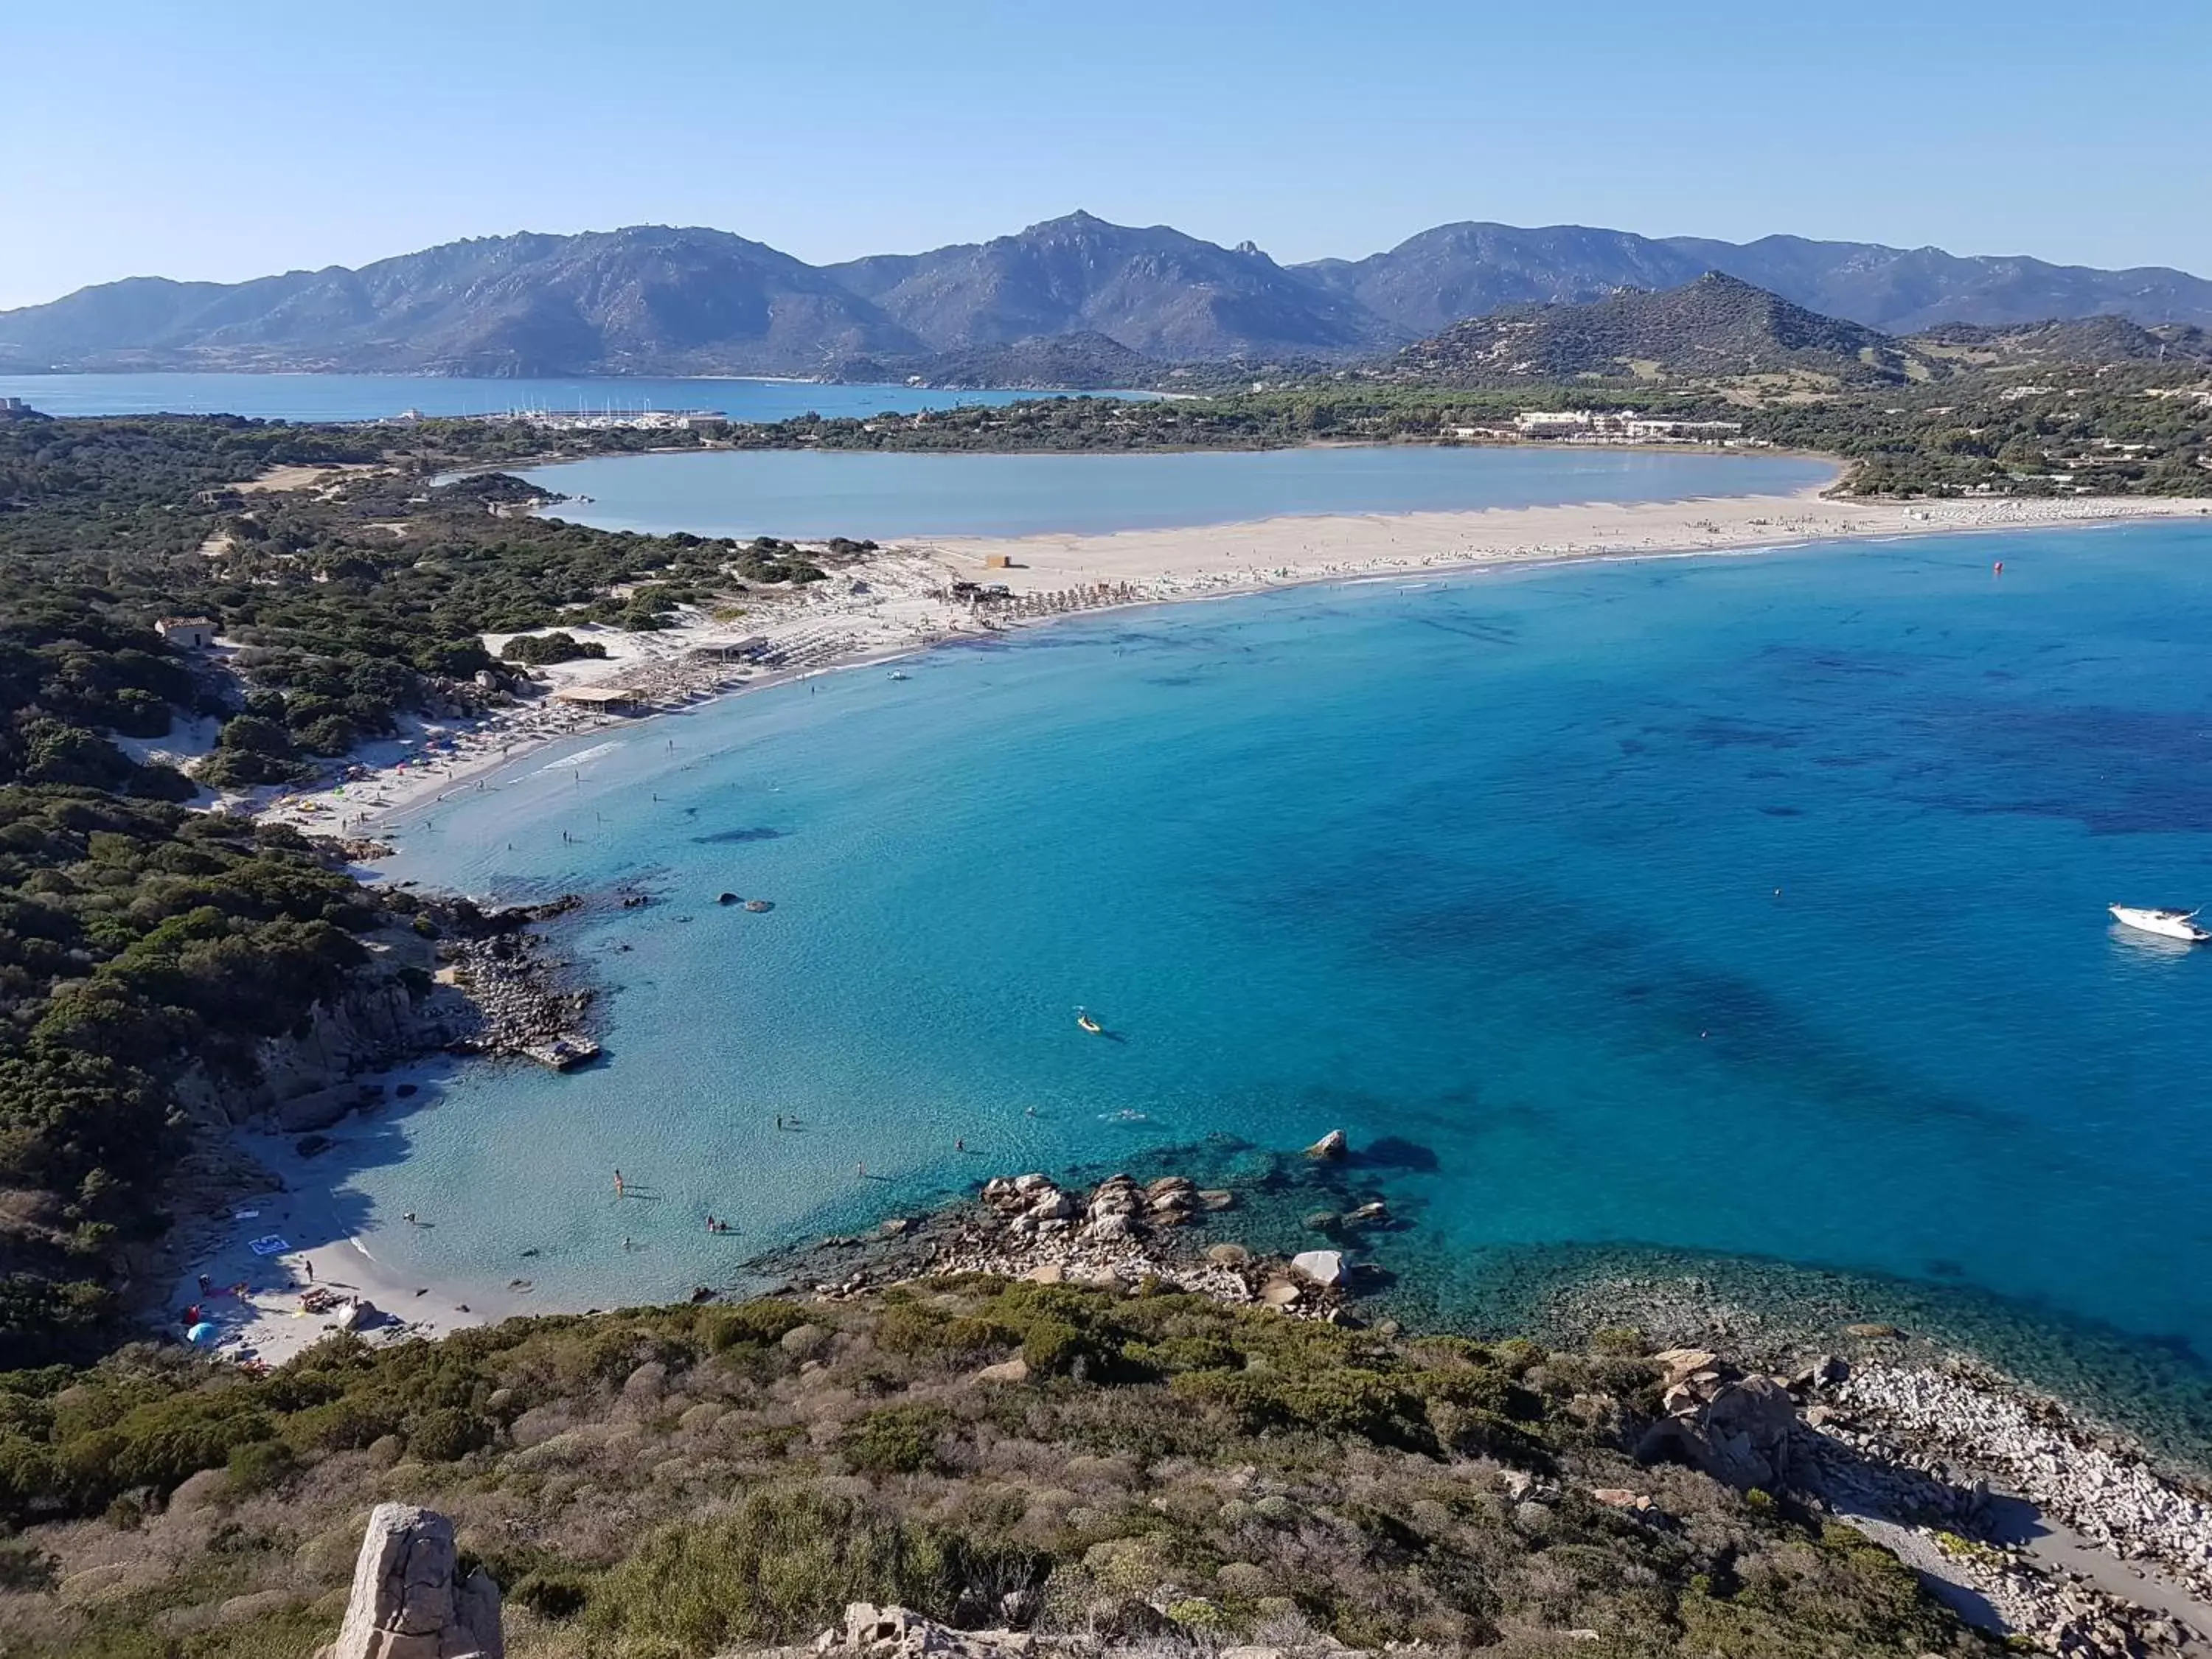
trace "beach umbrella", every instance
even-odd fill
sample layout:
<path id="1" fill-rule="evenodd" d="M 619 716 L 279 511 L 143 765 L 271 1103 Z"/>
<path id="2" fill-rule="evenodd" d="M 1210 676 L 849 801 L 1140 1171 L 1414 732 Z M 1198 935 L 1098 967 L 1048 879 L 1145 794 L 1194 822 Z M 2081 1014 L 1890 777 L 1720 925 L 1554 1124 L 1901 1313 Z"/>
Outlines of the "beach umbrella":
<path id="1" fill-rule="evenodd" d="M 203 1320 L 190 1327 L 185 1334 L 187 1342 L 196 1345 L 203 1344 L 211 1340 L 218 1334 L 219 1328 L 212 1322 Z"/>

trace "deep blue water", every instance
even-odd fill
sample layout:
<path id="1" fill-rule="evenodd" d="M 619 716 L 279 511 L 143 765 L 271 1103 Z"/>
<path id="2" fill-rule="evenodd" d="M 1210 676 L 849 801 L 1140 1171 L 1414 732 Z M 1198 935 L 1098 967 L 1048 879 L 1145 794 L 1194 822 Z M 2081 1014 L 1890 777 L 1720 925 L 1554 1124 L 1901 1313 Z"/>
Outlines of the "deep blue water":
<path id="1" fill-rule="evenodd" d="M 2103 907 L 2212 898 L 2212 526 L 2183 525 L 1905 541 L 1754 557 L 1650 561 L 1302 590 L 1086 619 L 916 660 L 906 683 L 869 670 L 765 692 L 573 744 L 407 822 L 396 875 L 509 895 L 635 880 L 664 902 L 580 923 L 569 943 L 613 988 L 608 1065 L 565 1079 L 525 1068 L 468 1070 L 428 1109 L 349 1128 L 352 1203 L 380 1255 L 495 1285 L 526 1272 L 550 1295 L 603 1304 L 680 1294 L 754 1249 L 866 1219 L 994 1172 L 1127 1159 L 1224 1131 L 1261 1148 L 1294 1149 L 1334 1126 L 1388 1157 L 1366 1171 L 1415 1223 L 1387 1246 L 1449 1304 L 1498 1247 L 1614 1242 L 1754 1254 L 1988 1292 L 2212 1353 L 2212 1103 L 2201 1063 L 2212 957 L 2117 932 Z M 775 901 L 766 915 L 718 908 L 720 890 Z M 617 1205 L 607 1188 L 616 1166 L 652 1197 Z M 708 1239 L 706 1213 L 738 1218 L 740 1237 Z M 1104 1020 L 1112 1041 L 1076 1030 L 1078 1004 Z M 434 1228 L 384 1225 L 411 1208 Z"/>
<path id="2" fill-rule="evenodd" d="M 930 392 L 902 386 L 838 386 L 759 380 L 651 378 L 479 379 L 366 374 L 144 373 L 0 375 L 0 397 L 18 396 L 42 412 L 56 416 L 215 413 L 294 421 L 357 421 L 385 419 L 410 409 L 441 416 L 484 415 L 520 408 L 562 412 L 668 409 L 717 410 L 743 421 L 772 422 L 814 412 L 830 417 L 1010 402 L 1035 393 Z"/>
<path id="3" fill-rule="evenodd" d="M 1424 445 L 1139 454 L 935 454 L 818 452 L 726 452 L 601 458 L 536 469 L 523 475 L 549 489 L 580 499 L 558 507 L 558 516 L 608 529 L 725 536 L 896 538 L 1018 535 L 1233 523 L 1279 516 L 1443 511 L 1594 501 L 1622 501 L 1795 492 L 1825 484 L 1837 475 L 1833 464 L 1799 458 L 1730 453 L 1658 453 L 1584 448 L 1458 448 Z"/>

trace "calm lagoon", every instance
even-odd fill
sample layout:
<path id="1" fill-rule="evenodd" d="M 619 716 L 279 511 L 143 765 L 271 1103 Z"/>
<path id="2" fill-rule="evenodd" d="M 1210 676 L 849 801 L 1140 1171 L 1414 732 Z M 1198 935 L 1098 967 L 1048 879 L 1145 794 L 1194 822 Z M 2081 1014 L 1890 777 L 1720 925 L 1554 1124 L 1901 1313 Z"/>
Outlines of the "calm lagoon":
<path id="1" fill-rule="evenodd" d="M 760 451 L 608 457 L 536 469 L 522 476 L 574 499 L 553 509 L 562 517 L 608 529 L 719 536 L 876 538 L 1077 533 L 1241 522 L 1284 515 L 1396 514 L 1591 501 L 1680 500 L 1700 496 L 1789 494 L 1826 485 L 1837 474 L 1833 464 L 1801 458 L 1711 453 L 1674 454 L 1591 448 L 1443 447 L 1425 445 L 1334 447 L 1118 455 L 916 453 Z"/>

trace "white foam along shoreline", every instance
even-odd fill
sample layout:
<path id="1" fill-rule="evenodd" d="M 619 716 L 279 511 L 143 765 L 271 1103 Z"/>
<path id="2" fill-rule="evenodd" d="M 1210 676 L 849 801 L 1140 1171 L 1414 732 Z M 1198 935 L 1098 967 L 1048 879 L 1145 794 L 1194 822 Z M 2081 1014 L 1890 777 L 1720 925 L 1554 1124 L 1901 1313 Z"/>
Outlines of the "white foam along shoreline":
<path id="1" fill-rule="evenodd" d="M 828 580 L 770 598 L 725 622 L 689 611 L 665 629 L 640 635 L 590 624 L 568 627 L 608 653 L 544 670 L 554 693 L 463 727 L 417 729 L 413 749 L 394 742 L 364 750 L 361 775 L 343 783 L 278 797 L 260 805 L 264 815 L 321 833 L 380 836 L 402 812 L 466 787 L 550 744 L 592 731 L 636 726 L 638 719 L 558 702 L 558 692 L 594 687 L 633 690 L 643 715 L 832 670 L 862 665 L 1080 611 L 1223 597 L 1295 585 L 1559 562 L 1753 552 L 1814 544 L 2186 518 L 2212 520 L 2212 500 L 2146 497 L 1973 498 L 1922 502 L 1868 502 L 1826 498 L 1817 486 L 1801 493 L 1381 514 L 1297 516 L 1181 528 L 899 542 L 839 568 Z M 758 638 L 785 659 L 780 667 L 748 670 L 702 652 Z M 1012 599 L 981 611 L 947 595 L 954 581 L 1001 583 Z M 495 654 L 511 635 L 486 636 Z"/>

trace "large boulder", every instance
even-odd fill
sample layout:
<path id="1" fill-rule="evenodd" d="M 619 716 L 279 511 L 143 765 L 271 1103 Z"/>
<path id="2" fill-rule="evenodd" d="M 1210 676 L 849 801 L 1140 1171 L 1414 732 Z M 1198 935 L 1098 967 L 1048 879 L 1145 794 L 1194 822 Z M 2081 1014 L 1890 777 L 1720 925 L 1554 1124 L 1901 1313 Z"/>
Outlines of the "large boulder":
<path id="1" fill-rule="evenodd" d="M 1797 1424 L 1796 1405 L 1782 1382 L 1770 1376 L 1756 1375 L 1719 1385 L 1708 1398 L 1660 1421 L 1644 1434 L 1636 1450 L 1643 1461 L 1669 1457 L 1681 1460 L 1734 1486 L 1773 1491 L 1789 1483 L 1791 1444 Z"/>
<path id="2" fill-rule="evenodd" d="M 1341 1252 L 1323 1249 L 1301 1252 L 1292 1257 L 1290 1264 L 1293 1273 L 1316 1285 L 1324 1287 L 1333 1287 L 1342 1284 L 1346 1276 L 1344 1259 Z"/>
<path id="3" fill-rule="evenodd" d="M 1036 1639 L 1026 1633 L 1007 1630 L 966 1631 L 954 1629 L 901 1607 L 862 1603 L 848 1604 L 842 1626 L 822 1632 L 814 1644 L 815 1653 L 842 1659 L 920 1659 L 922 1655 L 942 1655 L 950 1659 L 1024 1659 L 1036 1652 Z"/>
<path id="4" fill-rule="evenodd" d="M 1348 1138 L 1341 1129 L 1331 1129 L 1320 1139 L 1306 1149 L 1305 1156 L 1313 1159 L 1325 1161 L 1340 1161 L 1347 1157 L 1349 1150 Z"/>
<path id="5" fill-rule="evenodd" d="M 337 1640 L 318 1653 L 322 1659 L 504 1659 L 498 1585 L 480 1568 L 457 1583 L 457 1553 L 452 1521 L 442 1514 L 407 1504 L 386 1502 L 374 1510 L 356 1562 L 347 1610 Z"/>

